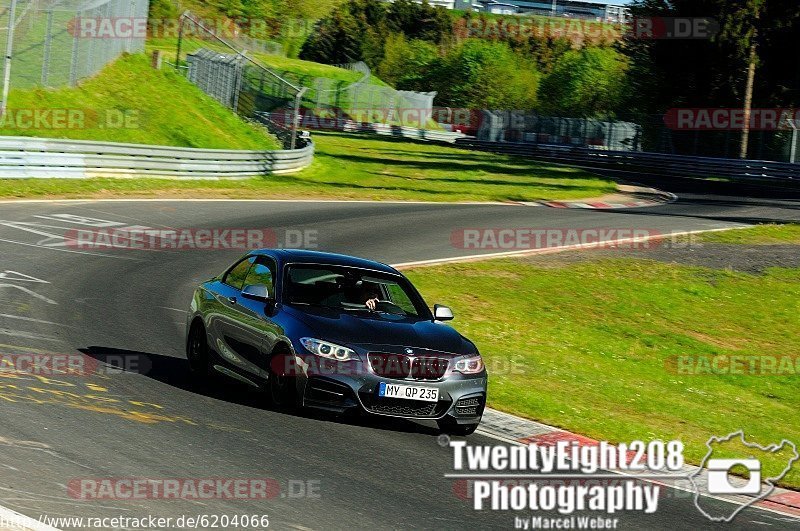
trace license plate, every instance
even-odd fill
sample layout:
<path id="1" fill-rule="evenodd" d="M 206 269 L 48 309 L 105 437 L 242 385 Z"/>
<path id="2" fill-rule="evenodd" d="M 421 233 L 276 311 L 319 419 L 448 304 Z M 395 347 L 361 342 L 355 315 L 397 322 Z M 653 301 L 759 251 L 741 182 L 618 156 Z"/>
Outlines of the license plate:
<path id="1" fill-rule="evenodd" d="M 399 384 L 390 384 L 381 382 L 379 388 L 379 397 L 405 399 L 421 401 L 438 402 L 438 389 L 425 387 L 403 385 Z"/>

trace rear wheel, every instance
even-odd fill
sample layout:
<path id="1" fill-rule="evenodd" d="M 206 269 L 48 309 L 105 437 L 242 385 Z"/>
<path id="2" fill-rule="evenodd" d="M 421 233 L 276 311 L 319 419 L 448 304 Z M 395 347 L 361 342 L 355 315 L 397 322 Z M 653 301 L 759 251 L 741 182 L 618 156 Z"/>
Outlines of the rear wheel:
<path id="1" fill-rule="evenodd" d="M 187 342 L 187 357 L 189 365 L 189 372 L 192 379 L 198 382 L 205 382 L 208 380 L 209 372 L 210 359 L 206 333 L 203 326 L 200 322 L 196 322 L 192 325 Z"/>
<path id="2" fill-rule="evenodd" d="M 448 417 L 445 417 L 444 419 L 437 421 L 437 425 L 442 432 L 447 434 L 465 436 L 473 434 L 476 430 L 479 424 L 478 423 L 472 424 L 458 424 L 455 420 Z"/>

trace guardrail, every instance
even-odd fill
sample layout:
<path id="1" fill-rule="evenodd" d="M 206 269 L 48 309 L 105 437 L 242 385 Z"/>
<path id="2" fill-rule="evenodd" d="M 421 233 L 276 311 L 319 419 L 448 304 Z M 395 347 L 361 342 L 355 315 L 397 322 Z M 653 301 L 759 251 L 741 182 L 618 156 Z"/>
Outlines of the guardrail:
<path id="1" fill-rule="evenodd" d="M 643 152 L 610 151 L 568 146 L 504 142 L 492 142 L 466 138 L 455 141 L 457 146 L 471 149 L 522 156 L 550 162 L 555 162 L 596 169 L 605 169 L 646 172 L 652 174 L 679 177 L 712 177 L 748 180 L 800 180 L 800 165 L 780 162 L 702 157 L 694 157 Z"/>
<path id="2" fill-rule="evenodd" d="M 347 132 L 370 133 L 385 136 L 401 137 L 408 139 L 454 143 L 463 138 L 467 138 L 465 134 L 454 132 L 421 129 L 405 126 L 400 126 L 378 123 L 363 123 L 352 121 L 346 121 L 342 123 L 342 131 Z"/>
<path id="3" fill-rule="evenodd" d="M 151 145 L 22 137 L 0 137 L 0 178 L 71 178 L 147 176 L 181 179 L 210 179 L 241 178 L 259 175 L 289 173 L 304 169 L 312 163 L 314 154 L 314 144 L 308 139 L 299 150 L 255 151 L 183 148 Z"/>
<path id="4" fill-rule="evenodd" d="M 467 139 L 472 138 L 462 133 L 437 130 L 420 129 L 407 126 L 403 126 L 381 123 L 364 123 L 349 119 L 335 118 L 320 118 L 310 116 L 301 118 L 300 125 L 306 129 L 315 129 L 323 131 L 338 131 L 354 133 L 364 133 L 418 140 L 454 143 L 460 139 Z M 289 130 L 285 124 L 291 123 L 292 115 L 287 113 L 279 112 L 268 113 L 264 112 L 255 112 L 255 119 L 269 128 L 272 133 L 282 138 Z"/>

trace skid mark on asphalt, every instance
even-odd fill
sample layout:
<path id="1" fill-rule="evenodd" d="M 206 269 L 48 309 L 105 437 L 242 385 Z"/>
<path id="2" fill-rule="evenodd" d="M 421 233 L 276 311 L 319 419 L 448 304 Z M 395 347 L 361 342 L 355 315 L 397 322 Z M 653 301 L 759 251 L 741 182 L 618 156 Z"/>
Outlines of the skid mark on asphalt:
<path id="1" fill-rule="evenodd" d="M 65 457 L 53 449 L 50 445 L 36 441 L 17 440 L 3 437 L 0 437 L 0 447 L 4 447 L 18 450 L 22 450 L 45 454 L 55 458 L 61 461 L 67 462 L 86 469 L 90 469 L 91 467 Z M 3 501 L 8 501 L 5 497 Z"/>
<path id="2" fill-rule="evenodd" d="M 44 246 L 34 243 L 27 243 L 14 240 L 2 239 L 0 237 L 0 242 L 48 250 L 60 252 L 93 256 L 121 259 L 125 260 L 142 261 L 142 259 L 131 257 L 113 255 L 102 253 L 81 251 L 75 250 Z"/>
<path id="3" fill-rule="evenodd" d="M 42 341 L 60 342 L 61 340 L 58 338 L 30 332 L 0 327 L 0 335 L 12 337 Z"/>
<path id="4" fill-rule="evenodd" d="M 35 323 L 40 324 L 45 324 L 55 326 L 70 328 L 75 328 L 68 325 L 63 324 L 45 320 L 39 319 L 23 316 L 7 314 L 0 313 L 0 318 L 16 320 Z"/>
<path id="5" fill-rule="evenodd" d="M 0 492 L 9 493 L 2 496 L 3 502 L 37 502 L 46 500 L 51 503 L 66 505 L 77 507 L 85 508 L 85 503 L 78 502 L 74 499 L 66 497 L 41 494 L 28 491 L 24 491 L 14 488 L 0 487 Z M 131 511 L 132 509 L 120 506 L 98 505 L 93 505 L 94 508 L 111 509 L 121 511 Z M 24 509 L 40 510 L 38 508 L 28 507 L 20 507 Z M 59 484 L 58 486 L 63 487 L 66 492 L 68 485 Z"/>

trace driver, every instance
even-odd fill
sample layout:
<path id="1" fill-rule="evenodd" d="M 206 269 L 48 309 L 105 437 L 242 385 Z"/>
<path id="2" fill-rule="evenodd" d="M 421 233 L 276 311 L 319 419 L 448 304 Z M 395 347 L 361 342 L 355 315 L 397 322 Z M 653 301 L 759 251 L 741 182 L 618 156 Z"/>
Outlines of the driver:
<path id="1" fill-rule="evenodd" d="M 379 292 L 373 284 L 364 282 L 361 287 L 361 299 L 365 301 L 365 305 L 370 311 L 375 311 L 380 300 L 379 296 Z"/>

